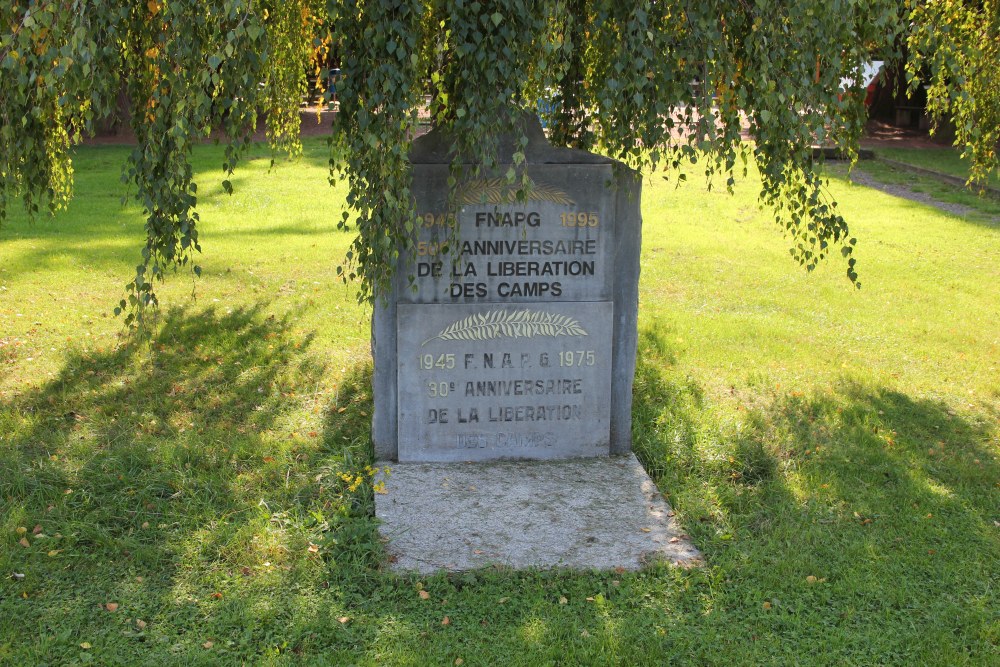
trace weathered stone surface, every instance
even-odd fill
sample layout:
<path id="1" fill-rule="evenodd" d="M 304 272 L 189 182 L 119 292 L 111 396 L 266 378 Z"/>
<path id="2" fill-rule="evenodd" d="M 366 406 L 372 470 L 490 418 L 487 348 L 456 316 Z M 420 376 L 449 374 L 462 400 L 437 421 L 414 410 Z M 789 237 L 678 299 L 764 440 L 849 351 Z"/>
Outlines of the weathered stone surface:
<path id="1" fill-rule="evenodd" d="M 633 455 L 553 461 L 429 464 L 380 462 L 391 470 L 384 478 L 387 494 L 376 494 L 376 513 L 394 569 L 426 573 L 440 570 L 459 571 L 494 566 L 517 568 L 637 569 L 658 559 L 685 566 L 699 564 L 700 554 L 678 526 L 669 507 Z"/>
<path id="2" fill-rule="evenodd" d="M 610 417 L 612 306 L 610 301 L 504 305 L 399 304 L 398 363 L 399 430 L 398 461 L 467 461 L 517 458 L 544 459 L 607 455 Z"/>
<path id="3" fill-rule="evenodd" d="M 449 247 L 448 228 L 444 225 L 448 191 L 448 165 L 414 165 L 413 192 L 423 224 L 417 235 L 417 257 L 405 258 L 396 277 L 398 301 L 408 303 L 454 303 L 612 300 L 616 193 L 608 186 L 614 181 L 611 164 L 589 165 L 563 164 L 528 165 L 528 173 L 535 186 L 525 203 L 493 203 L 504 194 L 500 179 L 480 179 L 465 186 L 462 191 L 465 202 L 458 215 L 460 227 L 456 243 Z M 409 277 L 414 275 L 416 291 L 409 288 Z"/>
<path id="4" fill-rule="evenodd" d="M 373 435 L 376 456 L 383 459 L 451 461 L 515 458 L 538 459 L 628 452 L 631 448 L 631 391 L 635 366 L 640 227 L 638 175 L 607 158 L 548 145 L 536 119 L 527 124 L 526 171 L 535 185 L 527 202 L 515 204 L 505 195 L 500 180 L 487 178 L 465 184 L 460 196 L 458 239 L 449 239 L 445 224 L 450 141 L 435 131 L 415 141 L 411 155 L 414 171 L 413 193 L 422 224 L 416 233 L 417 255 L 401 259 L 392 291 L 374 310 L 372 344 L 375 361 Z M 488 405 L 466 394 L 467 381 L 532 381 L 580 380 L 574 402 L 533 402 L 521 394 L 493 405 L 503 416 L 513 409 L 513 418 L 489 422 Z M 463 367 L 466 353 L 480 359 L 487 353 L 530 359 L 533 367 L 503 374 Z M 540 406 L 546 418 L 558 412 L 588 417 L 559 425 L 557 442 L 548 436 L 558 431 L 537 428 Z M 588 367 L 570 372 L 565 365 L 541 366 L 541 355 L 565 355 L 573 351 Z M 568 320 L 588 332 L 587 336 L 569 334 Z M 472 428 L 470 409 L 477 409 L 480 427 Z M 460 429 L 456 418 L 461 409 L 466 422 Z M 433 354 L 433 363 L 421 365 L 425 354 Z M 448 424 L 440 422 L 441 410 L 448 414 Z M 465 321 L 469 317 L 486 318 L 477 323 Z"/>

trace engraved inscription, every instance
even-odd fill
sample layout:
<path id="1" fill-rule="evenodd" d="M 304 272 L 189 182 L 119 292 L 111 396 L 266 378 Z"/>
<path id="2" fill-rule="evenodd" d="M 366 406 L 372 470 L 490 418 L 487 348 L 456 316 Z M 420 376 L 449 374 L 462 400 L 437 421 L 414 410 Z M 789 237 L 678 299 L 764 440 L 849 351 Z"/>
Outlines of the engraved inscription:
<path id="1" fill-rule="evenodd" d="M 491 179 L 480 179 L 471 181 L 462 188 L 458 200 L 463 204 L 477 204 L 484 203 L 498 205 L 516 202 L 516 191 L 502 178 Z M 548 201 L 571 206 L 574 202 L 567 193 L 550 184 L 532 180 L 526 194 L 528 201 Z"/>
<path id="2" fill-rule="evenodd" d="M 611 194 L 603 185 L 612 175 L 601 168 L 583 168 L 579 179 L 562 166 L 537 165 L 531 168 L 534 187 L 529 189 L 527 201 L 516 201 L 512 191 L 499 178 L 474 181 L 459 195 L 458 234 L 450 234 L 447 191 L 447 169 L 423 168 L 414 172 L 427 186 L 417 191 L 417 231 L 415 256 L 406 258 L 405 270 L 400 274 L 399 293 L 402 302 L 446 303 L 491 302 L 525 303 L 551 300 L 579 301 L 610 300 L 614 224 Z M 414 278 L 411 291 L 407 276 Z"/>
<path id="3" fill-rule="evenodd" d="M 452 451 L 459 448 L 470 458 L 541 456 L 556 447 L 563 456 L 592 455 L 607 447 L 611 361 L 612 305 L 608 302 L 547 303 L 543 308 L 506 309 L 488 305 L 400 304 L 398 308 L 399 328 L 408 334 L 398 338 L 399 460 L 430 460 L 463 456 Z"/>
<path id="4" fill-rule="evenodd" d="M 578 321 L 570 317 L 545 311 L 525 309 L 520 311 L 497 310 L 470 316 L 450 325 L 428 340 L 424 341 L 423 346 L 435 339 L 448 340 L 474 340 L 483 341 L 500 337 L 513 338 L 547 336 L 586 336 L 587 332 L 581 327 Z"/>
<path id="5" fill-rule="evenodd" d="M 549 458 L 608 454 L 610 446 L 614 266 L 615 194 L 604 185 L 613 177 L 609 166 L 532 165 L 529 169 L 532 185 L 521 202 L 503 179 L 481 179 L 465 184 L 459 192 L 456 218 L 448 217 L 448 167 L 415 165 L 415 199 L 418 213 L 414 254 L 405 258 L 404 270 L 397 274 L 396 326 L 397 440 L 400 461 L 480 460 L 502 458 Z"/>

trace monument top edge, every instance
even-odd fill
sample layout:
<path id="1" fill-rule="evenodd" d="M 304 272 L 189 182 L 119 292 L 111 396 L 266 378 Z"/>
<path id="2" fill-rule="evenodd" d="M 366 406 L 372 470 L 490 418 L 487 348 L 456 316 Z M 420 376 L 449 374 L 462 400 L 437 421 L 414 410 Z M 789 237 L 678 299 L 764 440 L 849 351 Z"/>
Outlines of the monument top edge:
<path id="1" fill-rule="evenodd" d="M 622 164 L 614 159 L 582 150 L 553 146 L 546 137 L 537 116 L 529 112 L 524 112 L 522 116 L 522 126 L 528 139 L 528 144 L 524 151 L 526 164 L 564 164 L 607 165 Z M 412 143 L 409 157 L 411 164 L 450 164 L 454 156 L 454 141 L 450 134 L 440 129 L 435 129 L 415 139 Z M 514 136 L 507 135 L 500 138 L 498 150 L 501 164 L 511 164 L 514 150 Z"/>

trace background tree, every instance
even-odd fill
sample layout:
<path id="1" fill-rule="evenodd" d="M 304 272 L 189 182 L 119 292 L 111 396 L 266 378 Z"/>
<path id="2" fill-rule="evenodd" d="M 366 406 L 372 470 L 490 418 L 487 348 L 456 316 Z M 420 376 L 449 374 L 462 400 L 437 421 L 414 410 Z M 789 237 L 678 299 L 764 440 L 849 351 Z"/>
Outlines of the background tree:
<path id="1" fill-rule="evenodd" d="M 557 100 L 551 134 L 555 142 L 600 151 L 640 170 L 698 164 L 710 182 L 732 180 L 752 159 L 762 174 L 762 197 L 790 238 L 792 256 L 810 270 L 833 249 L 844 255 L 848 279 L 857 282 L 849 230 L 812 165 L 810 145 L 829 141 L 853 156 L 865 124 L 860 69 L 875 47 L 895 43 L 904 24 L 901 4 L 887 0 L 719 1 L 515 0 L 266 0 L 18 0 L 0 7 L 0 217 L 17 198 L 32 212 L 64 206 L 73 188 L 70 148 L 116 105 L 121 85 L 127 86 L 131 125 L 139 141 L 122 174 L 146 209 L 146 239 L 141 262 L 121 304 L 131 324 L 156 298 L 153 285 L 171 267 L 191 265 L 198 243 L 197 189 L 190 162 L 191 146 L 216 128 L 227 138 L 224 172 L 231 174 L 254 130 L 258 109 L 266 115 L 269 140 L 277 150 L 298 153 L 298 109 L 309 71 L 325 81 L 324 64 L 332 58 L 342 70 L 331 137 L 331 181 L 346 180 L 350 209 L 338 224 L 355 226 L 358 234 L 345 262 L 345 278 L 359 279 L 361 299 L 381 293 L 399 252 L 408 250 L 413 229 L 407 151 L 427 99 L 434 123 L 457 136 L 452 185 L 498 165 L 497 137 L 520 132 L 517 105 L 531 107 L 543 97 Z M 941 59 L 940 91 L 949 91 L 947 110 L 980 118 L 983 57 L 940 48 L 938 25 L 941 14 L 928 5 L 913 11 L 927 31 L 914 33 L 918 51 Z M 515 167 L 504 172 L 512 188 L 524 195 L 523 151 L 514 150 Z M 953 86 L 975 60 L 980 84 Z M 961 135 L 971 145 L 982 146 L 992 135 L 982 129 Z M 971 155 L 986 166 L 990 153 L 974 150 Z M 949 33 L 956 44 L 975 31 Z M 996 8 L 988 3 L 992 29 L 996 33 Z M 844 76 L 857 82 L 841 91 Z"/>
<path id="2" fill-rule="evenodd" d="M 963 148 L 963 155 L 970 163 L 970 183 L 985 181 L 990 172 L 1000 169 L 997 152 L 1000 139 L 1000 4 L 994 0 L 971 1 L 953 0 L 918 3 L 910 15 L 912 29 L 908 41 L 911 56 L 907 65 L 910 91 L 927 84 L 927 111 L 938 121 L 950 119 L 955 127 L 955 144 Z M 929 73 L 929 81 L 920 75 L 924 72 Z"/>

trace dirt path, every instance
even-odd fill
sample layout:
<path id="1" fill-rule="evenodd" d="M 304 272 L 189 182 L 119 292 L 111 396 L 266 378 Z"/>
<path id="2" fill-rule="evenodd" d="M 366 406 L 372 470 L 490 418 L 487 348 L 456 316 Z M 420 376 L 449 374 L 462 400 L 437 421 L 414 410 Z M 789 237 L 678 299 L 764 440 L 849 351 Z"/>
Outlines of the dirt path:
<path id="1" fill-rule="evenodd" d="M 851 182 L 884 192 L 888 194 L 912 201 L 932 206 L 946 212 L 961 216 L 971 215 L 977 213 L 976 209 L 960 204 L 943 202 L 925 193 L 914 191 L 907 187 L 902 185 L 883 183 L 856 166 L 851 172 L 849 178 Z"/>

